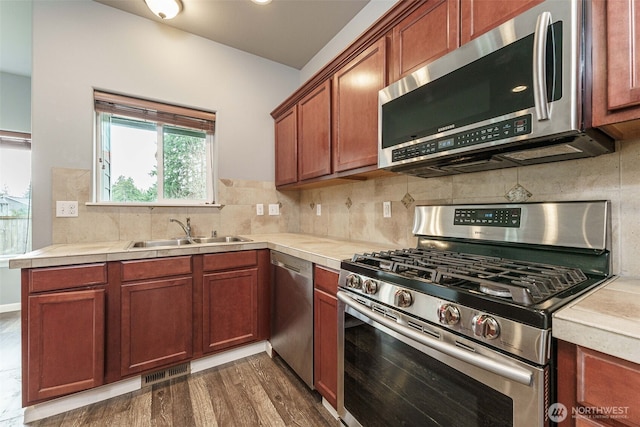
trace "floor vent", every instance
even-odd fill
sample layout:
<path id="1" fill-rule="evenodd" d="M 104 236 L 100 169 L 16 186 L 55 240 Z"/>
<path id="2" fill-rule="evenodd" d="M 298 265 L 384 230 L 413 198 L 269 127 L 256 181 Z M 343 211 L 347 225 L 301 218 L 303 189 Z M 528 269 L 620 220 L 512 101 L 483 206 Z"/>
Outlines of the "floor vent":
<path id="1" fill-rule="evenodd" d="M 164 381 L 174 378 L 187 375 L 190 373 L 190 363 L 185 363 L 180 365 L 174 366 L 161 371 L 158 371 L 144 375 L 142 377 L 142 387 L 148 386 Z"/>

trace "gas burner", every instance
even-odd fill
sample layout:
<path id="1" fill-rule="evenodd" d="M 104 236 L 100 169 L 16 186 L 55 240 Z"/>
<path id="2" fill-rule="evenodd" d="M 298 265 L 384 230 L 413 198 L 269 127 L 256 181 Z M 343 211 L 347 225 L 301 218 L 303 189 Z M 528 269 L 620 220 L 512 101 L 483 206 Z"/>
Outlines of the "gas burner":
<path id="1" fill-rule="evenodd" d="M 511 292 L 507 289 L 496 287 L 495 287 L 488 285 L 480 285 L 479 290 L 481 292 L 485 294 L 497 297 L 504 298 L 510 298 L 512 297 Z"/>

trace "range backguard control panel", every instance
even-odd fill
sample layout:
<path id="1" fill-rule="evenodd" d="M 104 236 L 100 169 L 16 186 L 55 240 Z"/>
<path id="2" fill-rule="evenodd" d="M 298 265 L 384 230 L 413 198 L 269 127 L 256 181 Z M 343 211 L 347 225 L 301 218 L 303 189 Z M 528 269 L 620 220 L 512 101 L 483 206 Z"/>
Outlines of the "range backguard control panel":
<path id="1" fill-rule="evenodd" d="M 520 226 L 521 214 L 521 208 L 487 209 L 478 209 L 470 208 L 468 209 L 455 209 L 454 218 L 454 225 L 486 226 L 505 227 L 512 227 L 516 228 Z"/>

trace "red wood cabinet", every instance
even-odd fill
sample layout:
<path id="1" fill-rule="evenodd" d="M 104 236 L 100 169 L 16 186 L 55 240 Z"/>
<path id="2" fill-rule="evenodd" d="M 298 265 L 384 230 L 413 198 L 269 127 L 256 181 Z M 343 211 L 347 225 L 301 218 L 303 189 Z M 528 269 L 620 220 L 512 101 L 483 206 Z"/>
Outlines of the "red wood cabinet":
<path id="1" fill-rule="evenodd" d="M 530 8 L 542 2 L 544 0 L 461 0 L 460 10 L 461 8 L 461 28 L 460 32 L 462 45 L 473 39 L 485 33 L 508 20 L 520 14 Z"/>
<path id="2" fill-rule="evenodd" d="M 382 38 L 364 51 L 349 63 L 336 72 L 333 78 L 333 141 L 334 171 L 338 172 L 377 164 L 378 138 L 378 92 L 387 85 L 386 38 Z"/>
<path id="3" fill-rule="evenodd" d="M 258 340 L 258 330 L 257 314 L 258 280 L 257 268 L 219 273 L 205 274 L 203 284 L 203 351 L 207 353 L 221 350 Z"/>
<path id="4" fill-rule="evenodd" d="M 393 28 L 390 58 L 390 82 L 396 81 L 434 60 L 453 50 L 459 46 L 459 0 L 428 0 Z"/>
<path id="5" fill-rule="evenodd" d="M 39 294 L 28 297 L 28 320 L 27 351 L 23 353 L 23 366 L 27 366 L 23 373 L 23 406 L 47 399 L 103 385 L 104 375 L 105 312 L 105 289 L 89 289 L 76 291 Z"/>
<path id="6" fill-rule="evenodd" d="M 122 272 L 123 280 L 120 297 L 121 311 L 121 329 L 120 333 L 121 345 L 121 375 L 125 376 L 190 359 L 193 353 L 192 340 L 192 329 L 193 315 L 192 298 L 193 292 L 191 270 L 191 257 L 164 258 L 141 261 L 122 261 Z"/>
<path id="7" fill-rule="evenodd" d="M 337 409 L 337 383 L 338 379 L 337 356 L 338 351 L 337 344 L 337 329 L 338 311 L 336 294 L 337 290 L 338 273 L 315 266 L 314 275 L 314 386 L 318 391 L 333 407 Z"/>
<path id="8" fill-rule="evenodd" d="M 298 143 L 299 179 L 304 180 L 323 176 L 331 173 L 331 96 L 330 81 L 327 81 L 301 100 L 298 105 Z"/>
<path id="9" fill-rule="evenodd" d="M 217 254 L 204 255 L 203 266 L 201 331 L 203 353 L 212 353 L 252 342 L 267 339 L 269 335 L 270 288 L 269 283 L 269 250 L 250 250 Z"/>
<path id="10" fill-rule="evenodd" d="M 640 137 L 640 74 L 640 14 L 640 0 L 611 1 L 592 0 L 593 54 L 593 125 L 602 128 L 618 140 Z"/>
<path id="11" fill-rule="evenodd" d="M 298 160 L 297 141 L 297 106 L 294 106 L 281 116 L 275 119 L 275 182 L 277 186 L 295 183 L 298 181 L 298 177 L 297 164 Z"/>
<path id="12" fill-rule="evenodd" d="M 637 403 L 640 390 L 640 365 L 566 342 L 558 341 L 558 401 L 567 407 L 568 417 L 559 425 L 564 426 L 640 426 L 640 408 Z"/>

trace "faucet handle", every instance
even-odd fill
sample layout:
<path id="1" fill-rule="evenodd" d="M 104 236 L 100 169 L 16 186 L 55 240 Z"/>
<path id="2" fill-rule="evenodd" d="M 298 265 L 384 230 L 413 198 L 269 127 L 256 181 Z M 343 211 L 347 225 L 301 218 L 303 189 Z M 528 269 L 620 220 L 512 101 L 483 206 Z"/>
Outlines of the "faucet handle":
<path id="1" fill-rule="evenodd" d="M 217 237 L 217 230 L 213 230 L 211 233 L 211 237 Z"/>

